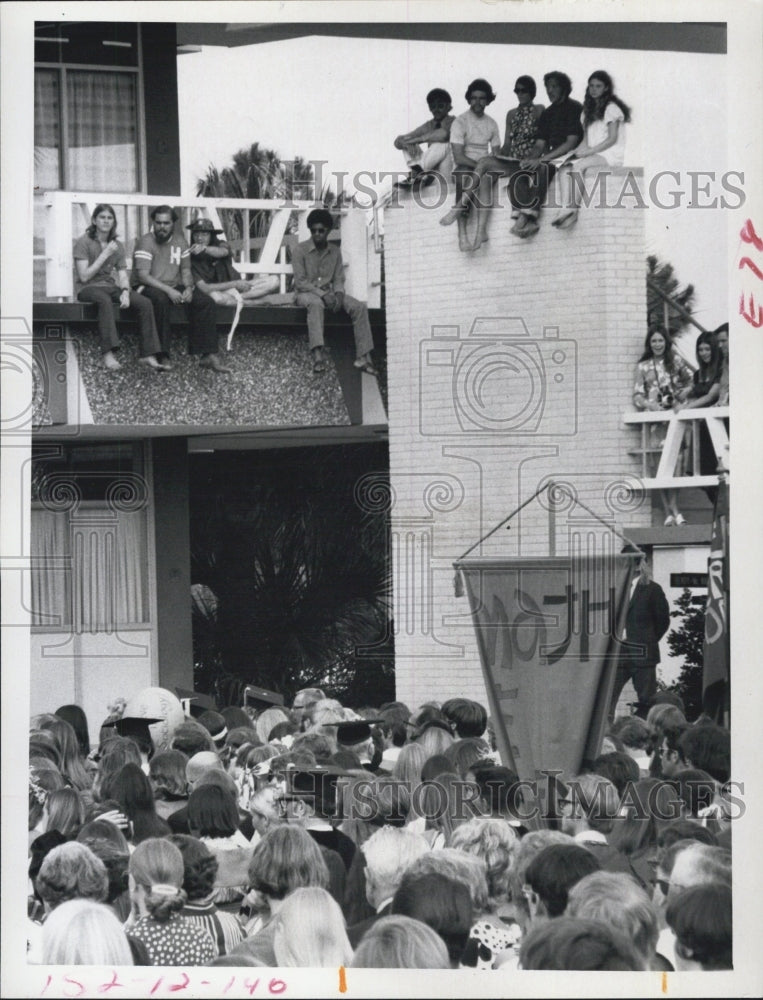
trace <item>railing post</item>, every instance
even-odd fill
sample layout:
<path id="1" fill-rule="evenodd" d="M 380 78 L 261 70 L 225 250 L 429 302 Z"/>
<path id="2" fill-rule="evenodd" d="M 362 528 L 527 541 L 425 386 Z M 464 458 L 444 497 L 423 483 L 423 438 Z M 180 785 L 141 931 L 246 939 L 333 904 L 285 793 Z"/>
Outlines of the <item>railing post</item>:
<path id="1" fill-rule="evenodd" d="M 47 192 L 44 199 L 45 213 L 46 295 L 50 298 L 71 298 L 73 294 L 73 280 L 71 202 L 68 192 Z"/>

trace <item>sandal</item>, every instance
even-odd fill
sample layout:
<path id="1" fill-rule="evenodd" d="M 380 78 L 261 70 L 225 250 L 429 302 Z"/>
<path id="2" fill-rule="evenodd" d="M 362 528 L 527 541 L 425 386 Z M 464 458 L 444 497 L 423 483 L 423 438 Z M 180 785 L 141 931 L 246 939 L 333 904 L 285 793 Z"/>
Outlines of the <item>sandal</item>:
<path id="1" fill-rule="evenodd" d="M 322 358 L 316 358 L 313 363 L 313 373 L 322 373 L 326 371 L 326 361 Z"/>
<path id="2" fill-rule="evenodd" d="M 354 363 L 354 367 L 360 371 L 378 378 L 378 372 L 371 361 L 366 361 L 358 362 L 357 359 Z"/>

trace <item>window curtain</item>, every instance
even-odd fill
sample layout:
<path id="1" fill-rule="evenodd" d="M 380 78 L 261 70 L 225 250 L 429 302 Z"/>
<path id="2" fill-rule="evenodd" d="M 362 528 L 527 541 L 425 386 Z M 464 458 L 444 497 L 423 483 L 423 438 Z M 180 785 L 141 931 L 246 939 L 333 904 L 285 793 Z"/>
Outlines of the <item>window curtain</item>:
<path id="1" fill-rule="evenodd" d="M 110 514 L 99 523 L 98 512 L 90 509 L 71 518 L 67 512 L 34 511 L 32 519 L 32 553 L 35 566 L 32 572 L 32 623 L 40 626 L 71 625 L 75 632 L 109 632 L 121 625 L 146 623 L 148 617 L 146 592 L 147 570 L 145 512 L 120 512 L 116 519 Z M 69 566 L 68 571 L 56 567 Z"/>
<path id="2" fill-rule="evenodd" d="M 66 73 L 69 129 L 67 148 L 68 186 L 72 190 L 115 191 L 128 193 L 137 191 L 137 103 L 135 74 L 70 70 Z"/>
<path id="3" fill-rule="evenodd" d="M 68 562 L 69 550 L 69 537 L 68 514 L 35 509 L 32 513 L 31 530 L 31 587 L 32 625 L 53 627 L 70 625 L 71 621 L 69 610 L 71 598 L 71 570 Z"/>
<path id="4" fill-rule="evenodd" d="M 59 71 L 49 69 L 37 69 L 34 75 L 34 183 L 37 190 L 57 190 L 60 186 L 60 149 L 61 145 L 60 128 L 60 98 Z"/>

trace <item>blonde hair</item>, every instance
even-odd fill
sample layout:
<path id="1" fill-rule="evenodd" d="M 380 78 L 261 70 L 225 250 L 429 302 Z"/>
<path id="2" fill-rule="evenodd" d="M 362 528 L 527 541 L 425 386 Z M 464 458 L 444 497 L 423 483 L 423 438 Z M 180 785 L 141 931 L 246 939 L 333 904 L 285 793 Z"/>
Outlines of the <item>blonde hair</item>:
<path id="1" fill-rule="evenodd" d="M 187 898 L 182 888 L 184 876 L 184 866 L 183 857 L 179 849 L 167 840 L 162 838 L 148 838 L 140 843 L 130 857 L 129 870 L 136 884 L 144 889 L 146 907 L 151 917 L 160 922 L 167 922 L 172 914 L 182 908 Z"/>
<path id="2" fill-rule="evenodd" d="M 289 721 L 289 715 L 285 710 L 275 707 L 266 709 L 260 713 L 255 721 L 254 726 L 258 738 L 263 744 L 268 743 L 270 733 L 275 726 L 282 722 Z"/>
<path id="3" fill-rule="evenodd" d="M 451 969 L 451 964 L 445 942 L 432 928 L 418 920 L 400 915 L 380 918 L 366 933 L 358 946 L 351 964 L 352 968 L 400 968 L 423 969 Z"/>
<path id="4" fill-rule="evenodd" d="M 451 839 L 451 846 L 481 859 L 486 865 L 489 894 L 492 902 L 504 901 L 508 897 L 510 868 L 518 842 L 516 834 L 511 826 L 503 819 L 489 818 L 474 818 L 454 829 Z"/>
<path id="5" fill-rule="evenodd" d="M 103 904 L 84 899 L 75 899 L 63 903 L 48 915 L 42 927 L 41 940 L 41 963 L 48 965 L 104 965 L 108 966 L 133 965 L 133 957 L 123 926 L 111 908 Z"/>
<path id="6" fill-rule="evenodd" d="M 307 887 L 294 890 L 286 899 L 278 913 L 274 944 L 276 961 L 279 966 L 326 968 L 348 965 L 352 958 L 353 952 L 347 935 L 343 914 L 338 904 L 326 890 L 318 887 Z"/>

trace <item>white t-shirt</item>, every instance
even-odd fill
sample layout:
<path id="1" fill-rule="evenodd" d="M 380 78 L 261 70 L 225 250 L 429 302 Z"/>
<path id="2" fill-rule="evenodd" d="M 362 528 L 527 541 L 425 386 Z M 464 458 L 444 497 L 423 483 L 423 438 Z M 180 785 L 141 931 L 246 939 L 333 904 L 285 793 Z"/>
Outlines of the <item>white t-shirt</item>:
<path id="1" fill-rule="evenodd" d="M 476 116 L 470 109 L 456 118 L 451 128 L 450 139 L 451 144 L 465 145 L 465 154 L 473 160 L 477 160 L 490 154 L 490 144 L 500 145 L 500 138 L 498 126 L 494 119 L 485 114 L 481 117 Z"/>
<path id="2" fill-rule="evenodd" d="M 606 160 L 610 166 L 621 166 L 624 162 L 625 141 L 624 118 L 624 113 L 613 101 L 606 106 L 603 119 L 594 121 L 586 126 L 581 115 L 581 123 L 586 129 L 586 143 L 588 147 L 593 147 L 606 140 L 609 132 L 608 125 L 614 122 L 619 122 L 617 139 L 615 144 L 597 154 Z"/>

